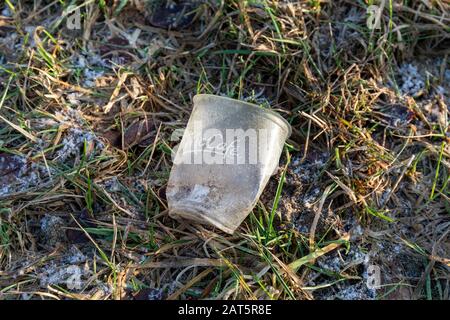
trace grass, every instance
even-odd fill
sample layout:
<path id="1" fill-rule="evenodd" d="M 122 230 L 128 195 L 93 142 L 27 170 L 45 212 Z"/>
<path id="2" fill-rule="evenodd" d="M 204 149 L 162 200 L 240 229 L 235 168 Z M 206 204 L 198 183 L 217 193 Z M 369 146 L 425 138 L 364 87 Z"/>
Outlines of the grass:
<path id="1" fill-rule="evenodd" d="M 171 299 L 448 299 L 450 186 L 448 53 L 449 7 L 445 1 L 435 1 L 429 6 L 420 1 L 385 1 L 379 29 L 368 29 L 366 8 L 372 1 L 340 2 L 300 1 L 202 1 L 191 11 L 197 13 L 189 26 L 171 26 L 162 14 L 158 23 L 168 26 L 151 26 L 152 11 L 144 1 L 119 1 L 113 6 L 104 1 L 37 1 L 36 6 L 20 1 L 7 0 L 0 8 L 7 16 L 0 16 L 0 244 L 0 299 L 138 299 L 151 297 Z M 287 142 L 276 174 L 272 177 L 253 211 L 232 236 L 210 227 L 169 219 L 165 190 L 172 163 L 171 154 L 178 143 L 172 134 L 185 127 L 192 108 L 192 96 L 198 93 L 218 94 L 245 100 L 276 111 L 291 123 L 294 132 Z M 380 266 L 382 285 L 375 290 L 367 288 L 367 270 L 370 265 Z M 66 27 L 66 17 L 80 9 L 82 30 L 71 30 Z M 399 70 L 408 62 L 418 67 L 421 76 L 417 79 Z M 81 289 L 72 287 L 74 266 L 80 268 Z M 423 79 L 423 86 L 417 94 L 409 92 L 405 80 L 414 84 Z M 138 34 L 136 42 L 127 40 L 133 34 Z"/>

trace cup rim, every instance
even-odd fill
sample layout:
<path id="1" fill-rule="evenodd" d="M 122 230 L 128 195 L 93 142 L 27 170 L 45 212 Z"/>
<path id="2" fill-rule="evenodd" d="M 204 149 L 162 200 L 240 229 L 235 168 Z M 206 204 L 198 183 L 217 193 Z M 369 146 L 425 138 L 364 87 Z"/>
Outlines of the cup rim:
<path id="1" fill-rule="evenodd" d="M 255 104 L 236 99 L 218 95 L 210 94 L 196 94 L 193 98 L 194 103 L 199 99 L 208 97 L 221 100 L 225 100 L 230 102 L 244 106 L 253 108 L 253 109 L 274 122 L 287 131 L 287 138 L 291 137 L 292 132 L 292 128 L 288 121 L 281 116 L 277 113 L 271 110 L 262 108 Z"/>

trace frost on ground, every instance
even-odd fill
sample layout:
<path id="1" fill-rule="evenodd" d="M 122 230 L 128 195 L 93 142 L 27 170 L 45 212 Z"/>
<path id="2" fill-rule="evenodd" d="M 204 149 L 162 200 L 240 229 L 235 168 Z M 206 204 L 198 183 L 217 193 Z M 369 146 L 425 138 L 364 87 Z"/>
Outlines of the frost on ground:
<path id="1" fill-rule="evenodd" d="M 441 127 L 443 132 L 449 125 L 448 113 L 450 112 L 450 66 L 447 60 L 443 58 L 413 60 L 402 64 L 395 70 L 393 79 L 388 80 L 388 87 L 392 89 L 398 89 L 399 96 L 391 100 L 383 111 L 384 117 L 388 118 L 387 120 L 390 126 L 400 129 L 403 135 L 407 134 L 408 124 L 413 124 L 418 130 L 417 135 L 426 134 L 429 127 L 435 125 Z"/>
<path id="2" fill-rule="evenodd" d="M 111 51 L 109 48 L 104 48 L 105 53 L 99 52 L 93 48 L 88 52 L 82 53 L 72 56 L 72 73 L 80 75 L 81 85 L 86 88 L 96 88 L 103 86 L 104 78 L 106 71 L 109 71 L 118 65 L 122 65 L 126 62 L 124 57 L 114 55 L 110 57 Z M 124 44 L 128 44 L 128 41 L 124 40 Z M 115 40 L 110 40 L 114 42 L 117 38 L 112 38 Z M 105 58 L 106 55 L 110 58 Z"/>
<path id="3" fill-rule="evenodd" d="M 9 196 L 13 194 L 26 192 L 36 188 L 46 186 L 54 181 L 57 176 L 57 171 L 54 166 L 59 164 L 72 165 L 78 164 L 85 155 L 87 160 L 100 154 L 105 147 L 104 143 L 99 139 L 95 133 L 87 129 L 82 116 L 78 110 L 69 108 L 55 114 L 54 118 L 37 118 L 31 120 L 32 125 L 38 130 L 45 132 L 54 132 L 56 128 L 62 132 L 61 137 L 57 142 L 58 148 L 53 152 L 46 153 L 46 160 L 42 161 L 43 150 L 52 147 L 55 142 L 54 135 L 45 134 L 39 138 L 37 143 L 33 147 L 27 155 L 18 155 L 2 152 L 0 152 L 0 175 L 2 175 L 0 182 L 0 197 Z"/>
<path id="4" fill-rule="evenodd" d="M 320 257 L 317 261 L 318 271 L 311 271 L 308 276 L 308 281 L 306 285 L 309 287 L 319 287 L 320 289 L 313 290 L 315 298 L 329 300 L 333 299 L 348 300 L 372 300 L 376 298 L 376 290 L 368 281 L 368 268 L 370 265 L 370 254 L 362 251 L 354 243 L 348 251 L 345 249 L 340 249 L 324 256 Z M 339 279 L 333 286 L 325 286 L 334 282 L 336 278 Z M 333 275 L 334 279 L 329 276 Z"/>
<path id="5" fill-rule="evenodd" d="M 35 187 L 39 186 L 48 182 L 51 173 L 51 169 L 33 162 L 32 160 L 23 156 L 0 153 L 0 175 L 2 175 L 2 179 L 0 181 L 0 197 L 8 196 L 12 194 L 25 192 Z"/>
<path id="6" fill-rule="evenodd" d="M 307 239 L 310 235 L 312 224 L 318 213 L 319 217 L 315 234 L 325 234 L 333 230 L 339 234 L 350 233 L 350 241 L 345 245 L 318 258 L 314 266 L 308 270 L 305 286 L 311 288 L 311 292 L 315 299 L 340 299 L 344 300 L 367 299 L 379 299 L 386 288 L 379 290 L 371 284 L 372 279 L 369 273 L 370 268 L 377 268 L 381 269 L 380 283 L 384 284 L 401 282 L 405 278 L 417 279 L 420 275 L 422 266 L 414 264 L 410 254 L 401 243 L 401 239 L 386 240 L 383 244 L 376 239 L 369 237 L 372 231 L 364 228 L 356 215 L 350 211 L 337 214 L 330 207 L 330 199 L 325 202 L 319 214 L 319 206 L 324 191 L 321 187 L 320 179 L 327 167 L 330 155 L 325 153 L 311 151 L 304 157 L 300 154 L 292 159 L 287 171 L 279 206 L 283 221 L 287 221 L 302 235 Z M 403 297 L 409 297 L 408 286 L 395 292 L 402 292 Z M 402 208 L 402 215 L 409 211 Z"/>
<path id="7" fill-rule="evenodd" d="M 49 286 L 60 286 L 74 292 L 96 292 L 99 298 L 105 297 L 111 295 L 112 291 L 111 286 L 100 279 L 95 273 L 95 268 L 93 262 L 93 253 L 82 253 L 77 247 L 73 246 L 70 249 L 56 259 L 50 261 L 36 270 L 36 274 L 39 279 L 39 284 L 41 288 L 46 288 Z"/>
<path id="8" fill-rule="evenodd" d="M 308 233 L 313 219 L 315 215 L 315 207 L 324 191 L 319 187 L 317 182 L 320 177 L 321 172 L 324 168 L 329 158 L 329 154 L 325 152 L 318 152 L 312 151 L 303 159 L 301 154 L 293 158 L 286 174 L 286 180 L 283 189 L 283 196 L 280 201 L 279 208 L 284 221 L 288 221 L 293 224 L 294 228 L 303 233 Z M 327 218 L 328 214 L 324 209 L 324 213 L 321 218 L 321 222 Z M 277 188 L 269 184 L 268 188 Z M 320 223 L 320 229 L 324 223 Z"/>
<path id="9" fill-rule="evenodd" d="M 401 76 L 400 89 L 402 95 L 409 95 L 415 97 L 419 95 L 424 90 L 425 86 L 425 80 L 423 76 L 419 73 L 418 68 L 414 65 L 410 63 L 405 63 L 400 67 L 399 72 Z"/>
<path id="10" fill-rule="evenodd" d="M 100 77 L 104 75 L 104 71 L 101 69 L 106 66 L 106 62 L 102 60 L 100 56 L 93 54 L 85 56 L 80 55 L 75 58 L 73 66 L 75 71 L 77 69 L 82 70 L 82 83 L 83 87 L 87 87 L 89 88 L 96 87 L 96 80 Z"/>
<path id="11" fill-rule="evenodd" d="M 82 277 L 89 273 L 87 271 L 75 265 L 63 266 L 58 265 L 53 262 L 44 267 L 41 271 L 40 276 L 40 287 L 45 288 L 49 285 L 66 285 L 68 289 L 81 289 L 83 282 Z"/>
<path id="12" fill-rule="evenodd" d="M 444 89 L 442 86 L 448 86 L 448 79 L 450 75 L 450 70 L 447 61 L 443 58 L 437 58 L 433 59 L 429 58 L 430 59 L 413 60 L 405 62 L 399 66 L 397 70 L 394 71 L 394 75 L 398 88 L 400 91 L 401 95 L 408 95 L 413 97 L 417 97 L 423 94 L 432 87 L 434 86 L 437 91 Z"/>
<path id="13" fill-rule="evenodd" d="M 394 70 L 395 86 L 392 80 L 389 79 L 390 87 L 394 88 L 397 87 L 401 96 L 403 97 L 408 96 L 415 98 L 430 98 L 435 95 L 441 96 L 448 104 L 448 100 L 450 97 L 450 64 L 443 58 L 416 60 L 401 64 L 395 72 Z"/>
<path id="14" fill-rule="evenodd" d="M 46 125 L 53 128 L 57 126 L 60 127 L 68 127 L 64 132 L 63 138 L 60 142 L 61 147 L 54 153 L 52 160 L 56 161 L 59 163 L 66 163 L 70 160 L 79 161 L 85 152 L 87 157 L 89 158 L 100 153 L 105 147 L 104 143 L 99 139 L 95 133 L 85 128 L 85 121 L 82 114 L 79 110 L 68 107 L 62 111 L 55 114 L 57 121 L 56 123 L 53 119 L 41 119 L 40 126 L 43 127 Z M 75 96 L 68 96 L 68 99 L 74 99 Z"/>
<path id="15" fill-rule="evenodd" d="M 87 153 L 91 149 L 96 150 L 100 150 L 104 148 L 104 144 L 98 139 L 96 135 L 90 132 L 77 128 L 70 128 L 67 132 L 62 142 L 62 148 L 57 151 L 55 159 L 62 163 L 66 162 L 70 158 L 80 159 L 84 151 L 85 144 L 87 147 Z"/>
<path id="16" fill-rule="evenodd" d="M 334 228 L 341 234 L 349 232 L 351 236 L 348 249 L 344 246 L 317 259 L 316 268 L 310 269 L 304 286 L 313 288 L 311 292 L 316 299 L 340 299 L 344 300 L 367 299 L 376 299 L 376 289 L 367 286 L 367 269 L 371 262 L 370 254 L 359 248 L 364 231 L 357 219 L 350 212 L 344 219 L 324 205 L 318 221 L 316 232 L 322 234 Z M 288 220 L 298 232 L 308 238 L 315 217 L 318 213 L 320 200 L 324 192 L 320 187 L 321 172 L 326 169 L 327 163 L 330 157 L 329 153 L 310 151 L 304 158 L 300 155 L 293 158 L 287 172 L 279 207 L 284 220 Z"/>
<path id="17" fill-rule="evenodd" d="M 64 229 L 65 223 L 63 219 L 57 216 L 53 215 L 46 215 L 40 220 L 41 235 L 45 240 L 48 245 L 53 246 L 64 241 L 65 239 L 65 231 Z"/>

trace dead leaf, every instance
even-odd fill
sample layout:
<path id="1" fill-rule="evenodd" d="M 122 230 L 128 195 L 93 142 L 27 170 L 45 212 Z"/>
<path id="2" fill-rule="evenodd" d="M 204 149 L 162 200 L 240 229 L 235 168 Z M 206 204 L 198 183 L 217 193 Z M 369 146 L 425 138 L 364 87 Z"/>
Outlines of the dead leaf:
<path id="1" fill-rule="evenodd" d="M 122 133 L 118 130 L 110 130 L 103 133 L 100 135 L 103 137 L 113 146 L 120 149 L 124 150 L 137 145 L 150 144 L 154 137 L 156 133 L 156 128 L 152 120 L 148 119 L 147 120 L 143 119 L 135 122 L 125 129 L 125 132 L 123 138 L 123 145 L 122 142 Z"/>
<path id="2" fill-rule="evenodd" d="M 195 15 L 197 4 L 190 1 L 180 1 L 179 3 L 168 1 L 154 1 L 149 9 L 151 13 L 149 17 L 149 21 L 153 26 L 166 29 L 170 29 L 175 30 L 185 28 L 189 26 L 193 23 Z"/>
<path id="3" fill-rule="evenodd" d="M 142 120 L 134 123 L 126 129 L 123 140 L 123 149 L 129 148 L 139 144 L 146 140 L 155 135 L 155 127 L 154 122 L 148 119 L 146 120 Z"/>
<path id="4" fill-rule="evenodd" d="M 121 133 L 117 130 L 110 130 L 103 133 L 101 133 L 101 136 L 107 140 L 113 146 L 120 149 L 122 147 L 121 138 Z"/>
<path id="5" fill-rule="evenodd" d="M 21 172 L 26 165 L 27 164 L 20 160 L 23 158 L 5 153 L 0 153 L 0 171 L 1 181 L 0 186 L 4 186 L 12 184 L 19 178 Z"/>
<path id="6" fill-rule="evenodd" d="M 74 221 L 73 220 L 71 224 L 70 225 L 66 230 L 66 236 L 69 243 L 76 244 L 81 244 L 89 242 L 89 238 L 86 235 L 84 231 L 80 229 Z M 77 218 L 80 224 L 84 227 L 95 227 L 96 225 L 89 219 L 91 218 L 89 214 L 87 209 L 85 208 L 80 212 L 78 217 Z"/>

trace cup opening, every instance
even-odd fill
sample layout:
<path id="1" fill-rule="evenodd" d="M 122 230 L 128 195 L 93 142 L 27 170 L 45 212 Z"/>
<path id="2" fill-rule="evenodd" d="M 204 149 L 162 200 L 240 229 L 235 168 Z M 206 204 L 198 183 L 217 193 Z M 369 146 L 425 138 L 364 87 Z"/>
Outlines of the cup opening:
<path id="1" fill-rule="evenodd" d="M 290 124 L 282 116 L 275 112 L 269 109 L 265 109 L 255 104 L 235 99 L 223 96 L 216 95 L 210 94 L 198 94 L 193 97 L 194 105 L 198 102 L 203 99 L 215 99 L 229 102 L 230 103 L 236 104 L 247 107 L 253 108 L 257 112 L 268 118 L 274 122 L 286 131 L 286 139 L 289 138 L 292 133 L 292 129 Z"/>

